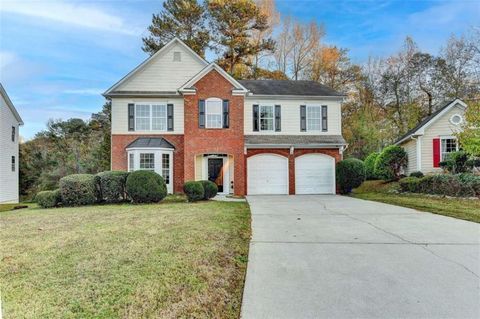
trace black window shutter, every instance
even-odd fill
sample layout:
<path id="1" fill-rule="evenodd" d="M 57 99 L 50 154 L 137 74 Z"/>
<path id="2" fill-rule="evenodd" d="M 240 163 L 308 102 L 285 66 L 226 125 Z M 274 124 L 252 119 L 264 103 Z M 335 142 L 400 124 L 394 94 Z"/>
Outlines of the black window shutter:
<path id="1" fill-rule="evenodd" d="M 322 105 L 322 131 L 326 132 L 328 130 L 328 126 L 327 109 L 328 108 L 327 105 Z"/>
<path id="2" fill-rule="evenodd" d="M 253 131 L 259 131 L 259 106 L 257 105 L 253 105 Z"/>
<path id="3" fill-rule="evenodd" d="M 173 131 L 174 129 L 174 113 L 173 104 L 167 104 L 167 130 L 169 131 Z"/>
<path id="4" fill-rule="evenodd" d="M 305 132 L 306 130 L 306 105 L 301 105 L 300 108 L 300 131 Z"/>
<path id="5" fill-rule="evenodd" d="M 205 100 L 199 100 L 199 128 L 205 128 Z"/>
<path id="6" fill-rule="evenodd" d="M 229 128 L 229 100 L 223 100 L 223 128 Z"/>
<path id="7" fill-rule="evenodd" d="M 130 131 L 134 131 L 135 129 L 135 121 L 134 117 L 135 113 L 134 107 L 136 106 L 132 103 L 129 103 L 128 106 L 128 130 Z"/>
<path id="8" fill-rule="evenodd" d="M 275 105 L 275 131 L 281 131 L 281 105 Z"/>

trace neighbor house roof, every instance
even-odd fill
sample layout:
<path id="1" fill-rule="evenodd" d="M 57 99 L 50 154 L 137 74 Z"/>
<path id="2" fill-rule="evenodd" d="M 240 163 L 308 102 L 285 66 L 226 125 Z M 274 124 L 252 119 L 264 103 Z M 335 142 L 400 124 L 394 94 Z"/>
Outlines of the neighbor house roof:
<path id="1" fill-rule="evenodd" d="M 239 82 L 250 91 L 253 95 L 271 95 L 280 96 L 284 95 L 289 96 L 314 96 L 343 97 L 343 94 L 317 82 L 311 81 L 278 80 L 240 80 Z"/>
<path id="2" fill-rule="evenodd" d="M 165 139 L 161 137 L 151 138 L 139 137 L 128 145 L 127 145 L 126 149 L 135 148 L 160 148 L 175 149 L 174 145 L 173 145 L 168 141 Z"/>
<path id="3" fill-rule="evenodd" d="M 245 135 L 245 145 L 250 148 L 255 147 L 303 147 L 307 148 L 312 147 L 336 147 L 347 144 L 341 135 Z"/>
<path id="4" fill-rule="evenodd" d="M 9 97 L 6 91 L 1 83 L 0 84 L 0 93 L 3 98 L 13 114 L 20 125 L 23 125 L 24 123 L 20 116 Z"/>
<path id="5" fill-rule="evenodd" d="M 426 126 L 426 125 L 434 121 L 458 103 L 464 107 L 466 107 L 465 103 L 459 99 L 455 99 L 446 101 L 436 104 L 436 110 L 432 114 L 426 117 L 416 126 L 400 137 L 394 144 L 401 144 L 409 138 L 415 135 L 420 135 L 424 133 L 420 131 Z"/>

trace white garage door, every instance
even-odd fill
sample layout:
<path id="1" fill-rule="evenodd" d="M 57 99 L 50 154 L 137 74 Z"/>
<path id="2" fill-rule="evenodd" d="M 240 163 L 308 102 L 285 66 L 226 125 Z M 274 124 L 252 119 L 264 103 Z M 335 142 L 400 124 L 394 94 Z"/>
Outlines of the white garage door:
<path id="1" fill-rule="evenodd" d="M 335 194 L 335 159 L 330 156 L 322 154 L 308 154 L 295 158 L 295 173 L 296 181 L 295 186 L 296 190 L 296 194 Z"/>
<path id="2" fill-rule="evenodd" d="M 247 158 L 247 195 L 264 194 L 288 194 L 288 159 L 282 156 L 273 154 L 260 154 Z"/>

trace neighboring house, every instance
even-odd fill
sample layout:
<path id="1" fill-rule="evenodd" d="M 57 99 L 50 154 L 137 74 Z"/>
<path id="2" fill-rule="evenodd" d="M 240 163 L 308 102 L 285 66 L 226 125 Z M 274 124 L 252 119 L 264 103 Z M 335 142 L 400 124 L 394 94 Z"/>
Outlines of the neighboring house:
<path id="1" fill-rule="evenodd" d="M 208 63 L 178 39 L 174 39 L 136 68 L 103 94 L 112 101 L 112 170 L 153 170 L 165 178 L 169 192 L 182 192 L 184 181 L 209 179 L 218 185 L 220 193 L 240 195 L 249 194 L 292 194 L 335 193 L 335 163 L 340 160 L 346 144 L 341 134 L 341 103 L 344 96 L 320 84 L 308 81 L 236 80 L 214 63 Z"/>
<path id="2" fill-rule="evenodd" d="M 403 147 L 406 151 L 408 155 L 408 167 L 406 171 L 407 175 L 415 171 L 420 171 L 424 173 L 436 172 L 441 170 L 439 163 L 447 158 L 449 153 L 454 152 L 459 150 L 459 144 L 454 134 L 459 131 L 464 120 L 464 115 L 467 105 L 459 99 L 451 101 L 445 102 L 438 106 L 437 110 L 425 119 L 418 125 L 409 131 L 394 143 Z"/>
<path id="3" fill-rule="evenodd" d="M 0 203 L 17 203 L 19 200 L 19 126 L 24 124 L 23 122 L 3 87 L 0 82 L 0 169 Z"/>

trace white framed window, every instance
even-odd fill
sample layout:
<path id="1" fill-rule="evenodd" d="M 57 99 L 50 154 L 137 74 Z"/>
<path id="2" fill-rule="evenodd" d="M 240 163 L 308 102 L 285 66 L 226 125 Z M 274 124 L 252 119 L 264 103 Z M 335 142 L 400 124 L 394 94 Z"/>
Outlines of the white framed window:
<path id="1" fill-rule="evenodd" d="M 448 159 L 449 152 L 450 153 L 455 152 L 459 150 L 457 139 L 453 137 L 444 137 L 446 138 L 441 138 L 441 161 L 444 161 Z"/>
<path id="2" fill-rule="evenodd" d="M 128 158 L 128 170 L 129 172 L 134 171 L 135 168 L 134 153 L 128 153 L 129 157 Z"/>
<path id="3" fill-rule="evenodd" d="M 140 153 L 140 157 L 139 168 L 141 170 L 149 170 L 154 171 L 155 169 L 155 154 L 153 153 Z"/>
<path id="4" fill-rule="evenodd" d="M 166 184 L 170 184 L 170 154 L 163 153 L 162 156 L 162 175 L 164 179 Z"/>
<path id="5" fill-rule="evenodd" d="M 207 128 L 222 128 L 223 124 L 222 118 L 223 118 L 222 104 L 222 100 L 218 98 L 210 98 L 205 101 L 206 127 Z"/>
<path id="6" fill-rule="evenodd" d="M 320 106 L 307 106 L 306 109 L 306 127 L 307 131 L 321 131 L 321 123 L 322 119 L 321 108 Z"/>
<path id="7" fill-rule="evenodd" d="M 272 105 L 261 105 L 260 108 L 259 112 L 260 126 L 259 125 L 260 131 L 274 131 L 275 127 L 274 126 L 274 106 Z"/>
<path id="8" fill-rule="evenodd" d="M 135 104 L 135 130 L 140 131 L 167 131 L 167 108 L 166 104 Z"/>
<path id="9" fill-rule="evenodd" d="M 450 121 L 453 125 L 460 125 L 463 121 L 463 119 L 461 115 L 459 114 L 455 114 L 451 116 Z"/>

